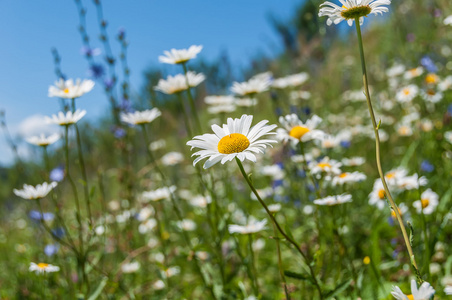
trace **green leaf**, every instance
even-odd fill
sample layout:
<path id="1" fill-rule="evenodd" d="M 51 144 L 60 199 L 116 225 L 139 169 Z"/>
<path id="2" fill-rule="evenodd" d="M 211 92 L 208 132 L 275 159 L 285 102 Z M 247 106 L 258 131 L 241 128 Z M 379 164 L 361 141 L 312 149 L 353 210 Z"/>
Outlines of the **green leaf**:
<path id="1" fill-rule="evenodd" d="M 324 295 L 325 299 L 329 299 L 341 293 L 346 289 L 349 287 L 353 280 L 351 279 L 350 279 L 343 282 L 337 286 L 336 287 L 335 289 L 329 292 Z"/>
<path id="2" fill-rule="evenodd" d="M 93 300 L 97 299 L 102 292 L 107 283 L 108 279 L 108 277 L 104 277 L 94 292 L 88 299 L 89 300 Z"/>
<path id="3" fill-rule="evenodd" d="M 305 274 L 297 273 L 292 271 L 284 270 L 284 275 L 288 277 L 300 280 L 305 280 L 310 282 L 313 283 L 312 279 L 309 275 Z"/>

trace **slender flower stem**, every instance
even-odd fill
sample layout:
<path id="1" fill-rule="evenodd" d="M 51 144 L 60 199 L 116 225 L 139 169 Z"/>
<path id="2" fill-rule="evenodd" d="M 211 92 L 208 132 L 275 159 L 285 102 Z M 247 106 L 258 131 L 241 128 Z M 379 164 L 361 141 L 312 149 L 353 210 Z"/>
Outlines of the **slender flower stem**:
<path id="1" fill-rule="evenodd" d="M 253 285 L 253 289 L 256 296 L 259 296 L 259 287 L 257 275 L 258 274 L 257 271 L 255 263 L 255 260 L 253 248 L 253 243 L 252 234 L 249 234 L 248 237 L 248 243 L 250 254 L 250 259 L 249 263 L 250 263 L 253 275 L 253 281 L 252 279 Z"/>
<path id="2" fill-rule="evenodd" d="M 192 133 L 191 127 L 190 125 L 188 116 L 186 111 L 184 102 L 182 96 L 182 95 L 180 92 L 176 94 L 178 98 L 182 109 L 184 120 L 186 126 L 187 132 L 190 135 L 188 136 L 193 136 L 193 131 Z"/>
<path id="3" fill-rule="evenodd" d="M 200 121 L 196 108 L 193 96 L 192 97 L 191 89 L 188 78 L 188 72 L 187 67 L 185 63 L 182 63 L 183 68 L 185 76 L 187 88 L 186 92 L 187 92 L 188 97 L 191 109 L 196 122 L 198 132 L 201 132 L 202 130 L 201 122 Z"/>
<path id="4" fill-rule="evenodd" d="M 415 260 L 415 258 L 401 215 L 400 215 L 398 207 L 392 197 L 385 179 L 381 164 L 380 149 L 379 125 L 376 121 L 371 101 L 369 89 L 368 84 L 368 79 L 366 67 L 365 60 L 362 37 L 360 25 L 359 18 L 355 18 L 355 22 L 358 40 L 362 69 L 363 81 L 367 103 L 368 108 L 372 123 L 376 141 L 376 158 L 377 168 L 384 188 L 385 194 L 390 203 L 391 207 L 395 213 L 398 222 L 401 229 L 402 233 L 412 265 L 416 270 L 416 274 L 418 274 L 419 270 Z M 422 282 L 422 280 L 418 275 L 418 280 Z"/>
<path id="5" fill-rule="evenodd" d="M 83 180 L 83 186 L 85 199 L 88 215 L 88 217 L 91 229 L 92 229 L 93 220 L 92 219 L 91 206 L 89 193 L 88 178 L 85 165 L 84 160 L 81 142 L 81 139 L 79 131 L 77 124 L 74 124 L 76 135 L 77 146 L 79 162 L 81 170 L 81 172 Z M 75 106 L 75 99 L 71 99 L 72 108 L 72 112 L 75 112 L 76 107 Z"/>
<path id="6" fill-rule="evenodd" d="M 244 169 L 242 164 L 236 156 L 236 161 L 243 176 L 246 181 L 254 194 L 269 216 L 271 220 L 278 230 L 284 237 L 287 241 L 293 245 L 303 258 L 305 262 L 309 269 L 313 284 L 315 285 L 317 290 L 318 290 L 320 299 L 324 299 L 320 285 L 310 261 L 309 261 L 307 256 L 301 249 L 295 241 L 285 233 L 285 232 L 281 227 L 273 215 L 269 210 L 267 206 L 260 196 L 250 180 Z"/>
<path id="7" fill-rule="evenodd" d="M 291 300 L 290 294 L 288 290 L 283 268 L 282 263 L 281 255 L 280 242 L 278 237 L 277 236 L 277 229 L 274 223 L 272 223 L 272 225 L 274 232 L 276 245 L 278 257 L 278 266 L 281 278 L 281 280 L 283 284 L 284 292 L 285 292 L 286 300 Z"/>

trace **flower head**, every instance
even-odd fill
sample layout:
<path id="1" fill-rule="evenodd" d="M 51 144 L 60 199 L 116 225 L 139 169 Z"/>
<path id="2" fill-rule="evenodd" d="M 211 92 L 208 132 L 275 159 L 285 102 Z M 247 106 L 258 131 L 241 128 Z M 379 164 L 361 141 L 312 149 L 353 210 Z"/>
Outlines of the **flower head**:
<path id="1" fill-rule="evenodd" d="M 172 64 L 181 64 L 185 63 L 194 58 L 196 58 L 197 54 L 200 53 L 203 47 L 202 45 L 193 45 L 186 49 L 182 49 L 178 50 L 173 48 L 169 51 L 164 51 L 164 56 L 159 56 L 159 62 L 163 63 Z"/>
<path id="2" fill-rule="evenodd" d="M 328 17 L 327 21 L 327 25 L 338 24 L 342 21 L 346 19 L 349 26 L 353 26 L 353 21 L 358 17 L 361 25 L 364 21 L 364 17 L 370 14 L 383 14 L 384 12 L 388 12 L 388 8 L 383 5 L 390 5 L 392 1 L 388 0 L 339 0 L 343 6 L 339 6 L 329 1 L 327 1 L 320 5 L 319 17 L 326 16 Z"/>
<path id="3" fill-rule="evenodd" d="M 128 123 L 132 125 L 139 125 L 143 124 L 150 123 L 155 119 L 161 115 L 161 113 L 159 109 L 158 108 L 154 108 L 150 110 L 141 111 L 137 111 L 132 113 L 121 113 L 120 117 L 122 122 Z"/>
<path id="4" fill-rule="evenodd" d="M 433 287 L 427 282 L 423 282 L 419 289 L 418 288 L 415 280 L 413 279 L 411 282 L 411 295 L 405 295 L 398 286 L 393 286 L 393 290 L 391 293 L 396 299 L 401 300 L 407 300 L 411 299 L 416 300 L 429 300 L 435 293 L 435 291 Z"/>
<path id="5" fill-rule="evenodd" d="M 193 156 L 199 156 L 194 161 L 194 165 L 204 158 L 208 158 L 203 167 L 208 168 L 219 162 L 223 164 L 227 161 L 230 161 L 237 157 L 241 161 L 247 159 L 256 162 L 256 156 L 252 153 L 263 153 L 266 147 L 278 141 L 267 139 L 259 139 L 263 136 L 276 133 L 271 132 L 277 125 L 265 125 L 269 122 L 265 119 L 251 128 L 253 116 L 244 115 L 239 119 L 228 118 L 227 123 L 221 127 L 217 125 L 212 125 L 212 129 L 215 134 L 205 134 L 195 137 L 186 144 L 192 148 L 200 148 L 201 150 L 193 154 Z"/>
<path id="6" fill-rule="evenodd" d="M 187 79 L 189 87 L 195 87 L 205 80 L 205 76 L 202 73 L 198 74 L 192 71 L 188 71 L 186 76 L 183 74 L 178 74 L 174 76 L 168 76 L 166 80 L 160 79 L 158 83 L 154 90 L 167 94 L 173 94 L 181 92 L 188 89 L 187 84 Z"/>
<path id="7" fill-rule="evenodd" d="M 77 123 L 86 113 L 86 110 L 77 110 L 73 113 L 70 111 L 66 112 L 66 114 L 62 112 L 59 112 L 58 115 L 52 115 L 52 117 L 45 117 L 45 120 L 47 123 L 56 124 L 63 126 L 66 126 Z"/>
<path id="8" fill-rule="evenodd" d="M 249 81 L 238 83 L 240 82 L 234 82 L 232 88 L 231 86 L 231 91 L 236 94 L 242 96 L 248 96 L 260 93 L 267 91 L 271 84 L 271 77 L 267 76 L 255 76 L 248 80 Z"/>
<path id="9" fill-rule="evenodd" d="M 39 263 L 37 264 L 33 262 L 30 263 L 29 271 L 31 272 L 35 272 L 36 274 L 49 273 L 53 272 L 57 272 L 61 269 L 57 266 L 56 266 L 46 263 Z"/>
<path id="10" fill-rule="evenodd" d="M 430 189 L 425 190 L 421 195 L 421 200 L 418 200 L 413 203 L 413 205 L 416 209 L 418 213 L 424 212 L 422 213 L 426 214 L 432 214 L 437 206 L 438 206 L 439 201 L 439 197 L 437 193 L 434 192 Z"/>
<path id="11" fill-rule="evenodd" d="M 288 115 L 279 117 L 279 121 L 283 127 L 277 130 L 278 138 L 285 142 L 290 141 L 295 145 L 301 142 L 311 141 L 309 140 L 317 139 L 322 140 L 325 136 L 325 132 L 316 129 L 322 120 L 321 118 L 316 115 L 313 116 L 305 122 L 301 121 L 296 114 L 292 114 Z"/>
<path id="12" fill-rule="evenodd" d="M 26 139 L 27 142 L 31 144 L 44 147 L 54 143 L 60 138 L 60 135 L 58 134 L 53 134 L 47 137 L 43 134 L 39 135 L 41 136 L 34 136 L 27 138 Z"/>
<path id="13" fill-rule="evenodd" d="M 159 201 L 165 199 L 171 198 L 171 194 L 175 192 L 176 188 L 175 186 L 169 186 L 171 187 L 167 187 L 159 188 L 160 189 L 144 192 L 142 193 L 141 197 L 144 202 L 155 201 Z"/>
<path id="14" fill-rule="evenodd" d="M 93 88 L 95 84 L 92 80 L 83 80 L 77 79 L 74 83 L 73 79 L 65 80 L 61 78 L 59 81 L 56 81 L 54 86 L 50 86 L 48 90 L 48 97 L 56 97 L 68 99 L 72 99 L 80 97 L 86 93 L 90 92 Z"/>
<path id="15" fill-rule="evenodd" d="M 266 226 L 267 222 L 267 220 L 265 219 L 261 221 L 257 221 L 254 217 L 250 217 L 247 225 L 241 226 L 243 225 L 236 225 L 232 224 L 228 226 L 229 233 L 233 233 L 248 234 L 255 233 L 264 230 Z"/>
<path id="16" fill-rule="evenodd" d="M 320 199 L 318 199 L 314 200 L 314 204 L 321 205 L 326 205 L 331 206 L 349 202 L 353 201 L 352 200 L 352 196 L 349 194 L 342 194 L 340 195 L 330 196 Z"/>
<path id="17" fill-rule="evenodd" d="M 24 199 L 31 200 L 40 199 L 45 197 L 51 190 L 57 186 L 57 182 L 55 182 L 49 183 L 45 182 L 41 184 L 39 184 L 35 187 L 30 185 L 24 184 L 22 190 L 13 189 L 14 194 Z"/>

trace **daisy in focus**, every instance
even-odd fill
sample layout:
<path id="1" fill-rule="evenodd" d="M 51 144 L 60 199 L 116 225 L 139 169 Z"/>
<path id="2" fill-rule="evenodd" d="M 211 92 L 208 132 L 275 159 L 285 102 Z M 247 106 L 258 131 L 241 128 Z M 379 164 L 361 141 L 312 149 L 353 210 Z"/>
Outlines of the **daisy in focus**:
<path id="1" fill-rule="evenodd" d="M 35 272 L 37 274 L 49 273 L 53 272 L 57 272 L 61 269 L 57 266 L 51 265 L 52 264 L 43 263 L 39 263 L 37 264 L 33 262 L 31 262 L 29 267 L 29 271 L 31 272 Z"/>
<path id="2" fill-rule="evenodd" d="M 43 198 L 47 196 L 50 191 L 54 189 L 57 185 L 57 182 L 51 182 L 50 184 L 46 182 L 39 184 L 35 187 L 30 185 L 24 184 L 22 190 L 13 189 L 14 194 L 24 199 L 29 200 L 35 200 Z"/>
<path id="3" fill-rule="evenodd" d="M 154 108 L 150 110 L 141 111 L 137 111 L 132 113 L 121 113 L 120 117 L 123 122 L 133 125 L 140 125 L 150 123 L 162 114 L 158 108 Z"/>
<path id="4" fill-rule="evenodd" d="M 325 137 L 325 133 L 323 131 L 316 129 L 322 120 L 321 118 L 316 115 L 313 116 L 305 122 L 301 121 L 296 114 L 291 114 L 279 118 L 279 121 L 284 128 L 278 128 L 277 132 L 278 138 L 284 142 L 290 141 L 293 145 L 297 145 L 300 141 L 304 142 L 316 139 L 319 140 L 323 139 Z"/>
<path id="5" fill-rule="evenodd" d="M 58 81 L 56 81 L 54 86 L 50 86 L 48 90 L 48 97 L 57 97 L 67 99 L 72 99 L 80 97 L 85 94 L 91 91 L 95 84 L 92 80 L 83 80 L 77 79 L 75 82 L 71 79 L 65 81 L 63 78 Z"/>
<path id="6" fill-rule="evenodd" d="M 435 291 L 433 287 L 427 282 L 423 282 L 421 286 L 418 288 L 415 280 L 413 279 L 411 282 L 411 293 L 413 293 L 409 295 L 405 295 L 398 286 L 393 286 L 393 290 L 391 293 L 396 299 L 401 300 L 411 300 L 409 299 L 418 300 L 429 300 L 435 293 Z"/>
<path id="7" fill-rule="evenodd" d="M 159 56 L 159 62 L 163 63 L 172 64 L 181 64 L 185 63 L 194 58 L 200 53 L 203 47 L 202 45 L 193 45 L 186 49 L 172 49 L 169 51 L 164 51 L 164 56 Z"/>
<path id="8" fill-rule="evenodd" d="M 213 134 L 205 134 L 196 136 L 186 144 L 192 148 L 199 148 L 203 150 L 196 152 L 191 156 L 198 156 L 193 163 L 194 166 L 202 159 L 208 158 L 203 167 L 206 169 L 221 161 L 222 165 L 223 164 L 236 158 L 243 162 L 246 159 L 256 163 L 256 157 L 254 153 L 263 153 L 266 147 L 278 141 L 271 139 L 260 139 L 262 136 L 276 134 L 272 130 L 276 128 L 276 125 L 266 125 L 269 120 L 263 120 L 251 128 L 253 116 L 244 115 L 239 119 L 228 118 L 227 123 L 221 127 L 217 125 L 212 125 Z"/>
<path id="9" fill-rule="evenodd" d="M 320 5 L 319 17 L 326 16 L 328 17 L 327 22 L 328 27 L 333 24 L 338 25 L 341 21 L 346 20 L 349 26 L 353 26 L 353 21 L 359 17 L 360 25 L 364 22 L 364 17 L 370 14 L 375 14 L 373 15 L 382 14 L 388 12 L 388 8 L 384 5 L 390 5 L 392 1 L 388 0 L 339 0 L 342 5 L 343 6 L 339 6 L 329 1 L 327 1 Z"/>

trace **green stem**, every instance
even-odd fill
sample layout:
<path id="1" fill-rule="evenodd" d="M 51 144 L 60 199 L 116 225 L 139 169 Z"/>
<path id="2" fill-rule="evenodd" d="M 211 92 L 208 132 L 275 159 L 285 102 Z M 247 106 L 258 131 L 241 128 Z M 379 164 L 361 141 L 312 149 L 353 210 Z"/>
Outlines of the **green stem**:
<path id="1" fill-rule="evenodd" d="M 280 242 L 278 237 L 277 236 L 277 229 L 274 223 L 272 223 L 272 225 L 274 232 L 277 251 L 278 257 L 278 266 L 281 278 L 283 285 L 284 290 L 286 298 L 286 300 L 291 300 L 290 294 L 288 290 L 283 268 L 281 256 Z"/>
<path id="2" fill-rule="evenodd" d="M 182 109 L 184 120 L 184 122 L 186 126 L 187 132 L 191 138 L 193 136 L 193 132 L 192 132 L 188 117 L 187 112 L 185 108 L 185 105 L 182 96 L 180 92 L 178 92 L 177 95 L 178 98 Z"/>
<path id="3" fill-rule="evenodd" d="M 417 275 L 419 271 L 406 229 L 404 225 L 403 220 L 399 212 L 398 207 L 392 197 L 385 179 L 381 164 L 380 149 L 380 139 L 378 131 L 379 125 L 376 121 L 371 101 L 369 89 L 368 84 L 368 79 L 365 60 L 362 37 L 360 25 L 359 21 L 359 17 L 355 18 L 355 22 L 358 39 L 359 48 L 361 60 L 363 80 L 368 109 L 371 118 L 376 141 L 376 160 L 378 172 L 382 182 L 385 192 L 385 194 L 390 203 L 391 206 L 396 215 L 397 220 L 399 224 L 409 256 L 412 265 L 416 270 Z M 423 281 L 419 276 L 418 281 L 422 282 Z"/>
<path id="4" fill-rule="evenodd" d="M 248 244 L 250 253 L 250 257 L 249 261 L 253 275 L 252 281 L 253 285 L 253 290 L 255 295 L 258 296 L 259 296 L 259 288 L 257 274 L 258 274 L 257 271 L 255 263 L 255 258 L 253 249 L 252 245 L 253 243 L 252 234 L 249 234 L 248 237 Z"/>
<path id="5" fill-rule="evenodd" d="M 274 217 L 272 213 L 269 210 L 267 206 L 260 196 L 247 175 L 240 160 L 236 157 L 236 161 L 243 176 L 246 181 L 254 194 L 257 198 L 260 203 L 264 208 L 271 220 L 278 230 L 284 237 L 287 241 L 293 245 L 303 258 L 305 262 L 309 269 L 311 277 L 313 282 L 316 287 L 320 297 L 320 299 L 323 299 L 322 291 L 318 280 L 315 274 L 311 263 L 306 255 L 300 248 L 296 242 L 290 237 L 286 234 Z"/>
<path id="6" fill-rule="evenodd" d="M 185 76 L 187 88 L 186 92 L 187 92 L 188 97 L 192 112 L 192 113 L 194 117 L 198 128 L 197 127 L 198 132 L 201 132 L 202 130 L 201 122 L 200 121 L 196 108 L 195 104 L 194 99 L 191 93 L 191 88 L 189 84 L 188 75 L 188 71 L 185 63 L 182 63 L 183 68 Z"/>

